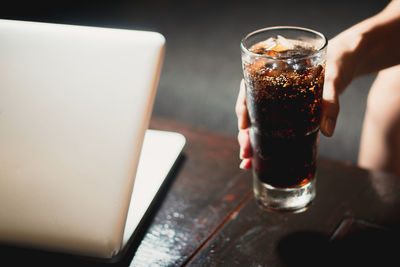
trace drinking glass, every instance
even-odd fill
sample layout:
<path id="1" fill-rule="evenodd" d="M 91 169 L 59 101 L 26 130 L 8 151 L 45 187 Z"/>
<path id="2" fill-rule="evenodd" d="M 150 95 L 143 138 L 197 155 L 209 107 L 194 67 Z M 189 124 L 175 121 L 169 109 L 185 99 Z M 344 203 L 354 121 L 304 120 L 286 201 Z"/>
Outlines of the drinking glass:
<path id="1" fill-rule="evenodd" d="M 278 211 L 304 211 L 316 195 L 316 187 L 317 153 L 321 113 L 321 109 L 327 45 L 327 40 L 324 35 L 313 30 L 299 27 L 279 26 L 257 30 L 247 35 L 241 42 L 242 65 L 246 90 L 246 103 L 250 120 L 249 136 L 253 154 L 252 158 L 253 186 L 256 201 L 263 209 Z"/>

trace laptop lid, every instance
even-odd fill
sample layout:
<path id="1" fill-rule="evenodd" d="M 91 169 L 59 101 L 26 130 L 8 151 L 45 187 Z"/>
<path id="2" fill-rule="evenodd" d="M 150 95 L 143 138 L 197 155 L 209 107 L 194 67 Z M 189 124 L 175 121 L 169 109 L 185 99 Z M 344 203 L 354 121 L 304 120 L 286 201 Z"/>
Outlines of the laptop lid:
<path id="1" fill-rule="evenodd" d="M 43 23 L 0 20 L 0 222 L 0 242 L 28 246 L 96 257 L 109 258 L 120 252 L 130 199 L 143 139 L 151 113 L 162 62 L 165 39 L 159 33 Z"/>

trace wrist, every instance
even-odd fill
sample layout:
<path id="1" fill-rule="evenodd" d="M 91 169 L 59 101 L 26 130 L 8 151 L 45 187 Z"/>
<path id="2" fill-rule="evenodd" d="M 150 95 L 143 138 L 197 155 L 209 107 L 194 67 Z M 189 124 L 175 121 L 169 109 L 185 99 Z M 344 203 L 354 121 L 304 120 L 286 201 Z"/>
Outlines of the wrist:
<path id="1" fill-rule="evenodd" d="M 400 24 L 400 1 L 398 0 L 392 2 L 390 8 L 387 8 L 380 13 L 354 26 L 355 29 L 354 34 L 357 40 L 354 52 L 357 60 L 356 61 L 354 76 L 358 76 L 373 73 L 400 63 L 400 51 L 398 48 L 398 44 L 400 40 L 399 34 Z"/>
<path id="2" fill-rule="evenodd" d="M 352 61 L 353 65 L 353 72 L 352 74 L 353 78 L 363 75 L 369 72 L 368 69 L 370 65 L 370 56 L 369 51 L 370 53 L 371 40 L 369 34 L 372 28 L 368 20 L 355 26 L 353 30 L 350 31 L 349 35 L 351 35 L 351 39 L 350 44 L 348 51 L 349 55 L 351 55 L 353 59 Z"/>

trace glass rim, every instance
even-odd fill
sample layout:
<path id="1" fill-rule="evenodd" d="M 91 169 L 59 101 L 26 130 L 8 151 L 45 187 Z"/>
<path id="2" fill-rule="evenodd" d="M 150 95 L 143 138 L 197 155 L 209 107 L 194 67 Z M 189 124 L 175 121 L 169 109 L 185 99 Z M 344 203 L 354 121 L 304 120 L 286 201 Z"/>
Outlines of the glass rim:
<path id="1" fill-rule="evenodd" d="M 323 42 L 322 46 L 311 53 L 307 55 L 301 56 L 296 56 L 296 59 L 302 59 L 311 57 L 325 49 L 327 47 L 328 41 L 325 35 L 317 31 L 310 29 L 302 27 L 292 26 L 274 26 L 272 27 L 267 27 L 259 29 L 249 33 L 241 40 L 240 45 L 242 52 L 255 57 L 259 57 L 264 58 L 285 60 L 293 58 L 294 57 L 287 56 L 289 57 L 277 57 L 265 55 L 261 55 L 256 53 L 251 52 L 245 45 L 245 41 L 250 37 L 258 33 L 270 30 L 288 29 L 293 30 L 297 30 L 304 31 L 315 34 L 316 35 L 322 38 Z"/>

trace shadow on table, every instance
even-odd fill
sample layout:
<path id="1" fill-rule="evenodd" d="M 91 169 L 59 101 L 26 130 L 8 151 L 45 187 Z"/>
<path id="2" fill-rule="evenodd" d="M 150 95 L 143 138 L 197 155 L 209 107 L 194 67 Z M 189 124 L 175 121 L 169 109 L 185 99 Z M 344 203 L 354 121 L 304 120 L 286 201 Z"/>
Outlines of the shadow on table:
<path id="1" fill-rule="evenodd" d="M 291 267 L 292 266 L 400 266 L 400 252 L 398 248 L 398 243 L 400 239 L 400 233 L 399 228 L 386 228 L 362 221 L 351 219 L 351 222 L 345 222 L 346 227 L 343 227 L 343 222 L 331 237 L 314 232 L 299 232 L 291 234 L 283 238 L 279 243 L 277 247 L 278 254 L 285 266 Z"/>

